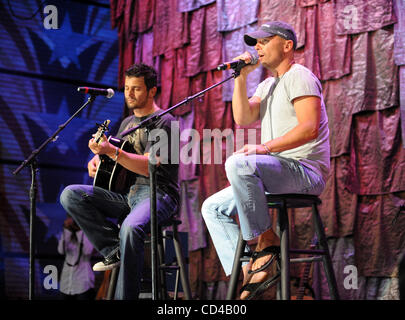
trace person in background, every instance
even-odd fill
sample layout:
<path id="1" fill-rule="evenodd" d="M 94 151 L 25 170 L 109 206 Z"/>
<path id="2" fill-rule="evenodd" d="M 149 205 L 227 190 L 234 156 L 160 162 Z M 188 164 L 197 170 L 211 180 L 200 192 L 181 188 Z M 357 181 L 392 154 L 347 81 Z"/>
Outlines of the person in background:
<path id="1" fill-rule="evenodd" d="M 95 278 L 90 261 L 94 248 L 90 242 L 71 217 L 68 216 L 65 220 L 63 226 L 63 230 L 58 245 L 58 253 L 66 256 L 65 258 L 60 280 L 60 291 L 64 300 L 94 300 L 95 296 L 94 284 Z"/>

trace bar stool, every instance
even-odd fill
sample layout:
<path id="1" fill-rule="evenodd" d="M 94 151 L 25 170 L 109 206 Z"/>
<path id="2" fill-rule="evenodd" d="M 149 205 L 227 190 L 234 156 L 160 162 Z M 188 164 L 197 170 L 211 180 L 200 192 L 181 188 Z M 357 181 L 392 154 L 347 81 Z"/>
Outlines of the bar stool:
<path id="1" fill-rule="evenodd" d="M 278 213 L 278 224 L 280 231 L 280 279 L 281 284 L 278 288 L 277 293 L 278 298 L 282 300 L 289 300 L 291 296 L 290 293 L 290 263 L 296 263 L 312 261 L 321 261 L 323 264 L 328 284 L 331 299 L 339 300 L 339 295 L 335 276 L 323 225 L 318 210 L 318 205 L 322 202 L 317 196 L 300 194 L 266 194 L 268 207 L 277 209 Z M 289 231 L 288 208 L 304 208 L 307 207 L 312 207 L 312 219 L 316 235 L 318 239 L 318 249 L 290 249 L 289 238 Z M 234 258 L 233 266 L 226 299 L 229 300 L 235 299 L 238 280 L 241 269 L 242 262 L 249 261 L 250 257 L 244 253 L 246 243 L 240 232 L 238 242 Z M 301 255 L 313 255 L 313 257 L 290 259 L 290 253 Z"/>
<path id="2" fill-rule="evenodd" d="M 168 295 L 166 287 L 166 272 L 171 271 L 175 271 L 176 273 L 174 299 L 177 299 L 178 295 L 179 279 L 183 289 L 185 300 L 191 300 L 191 290 L 186 269 L 186 264 L 182 249 L 181 243 L 178 231 L 178 227 L 181 223 L 181 221 L 176 219 L 172 219 L 158 225 L 158 248 L 159 270 L 159 299 L 164 300 L 168 300 Z M 175 264 L 169 264 L 165 262 L 165 252 L 164 239 L 172 240 L 173 242 L 176 258 Z M 118 275 L 119 267 L 112 269 L 107 296 L 107 300 L 113 300 Z M 164 229 L 172 226 L 172 234 L 166 233 L 165 234 Z M 145 243 L 151 242 L 150 239 L 146 239 Z"/>

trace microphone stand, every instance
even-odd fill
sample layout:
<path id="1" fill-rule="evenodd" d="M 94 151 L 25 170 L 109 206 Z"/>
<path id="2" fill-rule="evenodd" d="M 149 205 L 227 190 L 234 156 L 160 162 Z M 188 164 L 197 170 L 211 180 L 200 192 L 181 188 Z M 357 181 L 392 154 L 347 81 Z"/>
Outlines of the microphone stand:
<path id="1" fill-rule="evenodd" d="M 30 191 L 30 224 L 29 222 L 30 230 L 30 238 L 29 261 L 29 300 L 34 300 L 35 290 L 35 230 L 36 208 L 37 182 L 37 178 L 38 166 L 36 158 L 45 147 L 51 142 L 56 141 L 58 135 L 87 105 L 95 100 L 96 96 L 92 94 L 88 99 L 86 103 L 81 106 L 65 123 L 61 124 L 55 132 L 38 148 L 32 151 L 31 155 L 25 160 L 22 163 L 12 174 L 17 175 L 24 167 L 31 166 L 31 175 L 32 177 Z"/>
<path id="2" fill-rule="evenodd" d="M 158 240 L 157 238 L 158 230 L 156 206 L 156 162 L 151 152 L 150 154 L 149 161 L 149 166 L 150 198 L 150 211 L 151 220 L 150 218 L 151 240 L 151 262 L 152 284 L 152 300 L 158 300 L 158 293 L 159 271 L 157 251 Z M 239 76 L 240 74 L 240 70 L 245 66 L 242 64 L 238 64 L 235 68 L 233 74 L 227 78 L 185 99 L 177 104 L 158 114 L 152 116 L 142 121 L 136 126 L 121 133 L 122 138 L 123 137 L 135 131 L 140 128 L 144 127 L 148 128 L 156 121 L 165 114 L 170 112 L 179 107 L 186 104 L 199 97 L 204 95 L 205 93 L 226 82 Z M 191 292 L 190 288 L 183 288 L 186 299 L 191 299 Z"/>

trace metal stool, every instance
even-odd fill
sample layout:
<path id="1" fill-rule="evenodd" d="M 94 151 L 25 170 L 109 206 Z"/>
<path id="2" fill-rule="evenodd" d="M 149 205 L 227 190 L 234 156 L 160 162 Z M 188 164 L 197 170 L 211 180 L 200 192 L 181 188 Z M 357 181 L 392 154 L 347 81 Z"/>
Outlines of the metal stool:
<path id="1" fill-rule="evenodd" d="M 281 289 L 279 286 L 277 294 L 280 300 L 290 300 L 290 263 L 297 262 L 322 261 L 323 264 L 331 298 L 335 300 L 339 300 L 339 295 L 335 276 L 323 225 L 317 207 L 322 201 L 315 195 L 291 194 L 278 194 L 280 195 L 266 194 L 269 209 L 274 208 L 278 210 L 278 224 L 280 231 L 280 275 Z M 289 233 L 288 208 L 303 208 L 306 207 L 312 207 L 312 216 L 316 235 L 319 242 L 319 249 L 310 250 L 294 249 L 290 249 L 289 238 Z M 226 299 L 229 300 L 235 299 L 238 280 L 241 269 L 242 262 L 247 261 L 251 258 L 243 253 L 246 246 L 246 242 L 240 233 L 234 259 L 233 266 Z M 316 256 L 305 258 L 290 259 L 290 253 L 299 254 L 311 254 Z"/>
<path id="2" fill-rule="evenodd" d="M 178 291 L 179 277 L 183 290 L 185 300 L 192 300 L 191 291 L 188 276 L 186 270 L 186 265 L 178 232 L 178 227 L 181 223 L 181 221 L 176 219 L 172 219 L 163 223 L 158 226 L 158 245 L 159 271 L 159 299 L 164 300 L 168 299 L 168 296 L 166 288 L 166 271 L 176 271 L 176 277 L 174 299 L 177 299 Z M 173 240 L 174 247 L 176 258 L 176 265 L 170 265 L 165 262 L 165 253 L 163 239 L 168 239 Z M 118 266 L 112 270 L 110 280 L 107 296 L 107 300 L 112 300 L 114 295 L 119 268 Z M 168 227 L 172 227 L 172 235 L 164 234 L 163 229 Z M 144 242 L 150 241 L 148 239 Z"/>

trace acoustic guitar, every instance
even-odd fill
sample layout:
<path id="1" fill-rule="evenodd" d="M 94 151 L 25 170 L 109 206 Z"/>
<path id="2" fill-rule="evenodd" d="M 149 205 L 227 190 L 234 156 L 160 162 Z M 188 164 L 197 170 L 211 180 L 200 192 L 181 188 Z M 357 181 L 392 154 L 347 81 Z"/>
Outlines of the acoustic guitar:
<path id="1" fill-rule="evenodd" d="M 100 161 L 97 168 L 96 174 L 94 178 L 93 185 L 99 187 L 115 192 L 123 194 L 127 193 L 129 189 L 135 182 L 137 174 L 128 170 L 106 155 L 99 155 Z M 131 144 L 128 141 L 109 136 L 108 141 L 115 146 L 127 152 L 135 153 Z M 102 125 L 98 125 L 98 129 L 94 137 L 95 142 L 99 144 L 102 143 L 104 134 L 108 131 L 108 127 L 110 123 L 110 120 L 105 120 Z"/>

